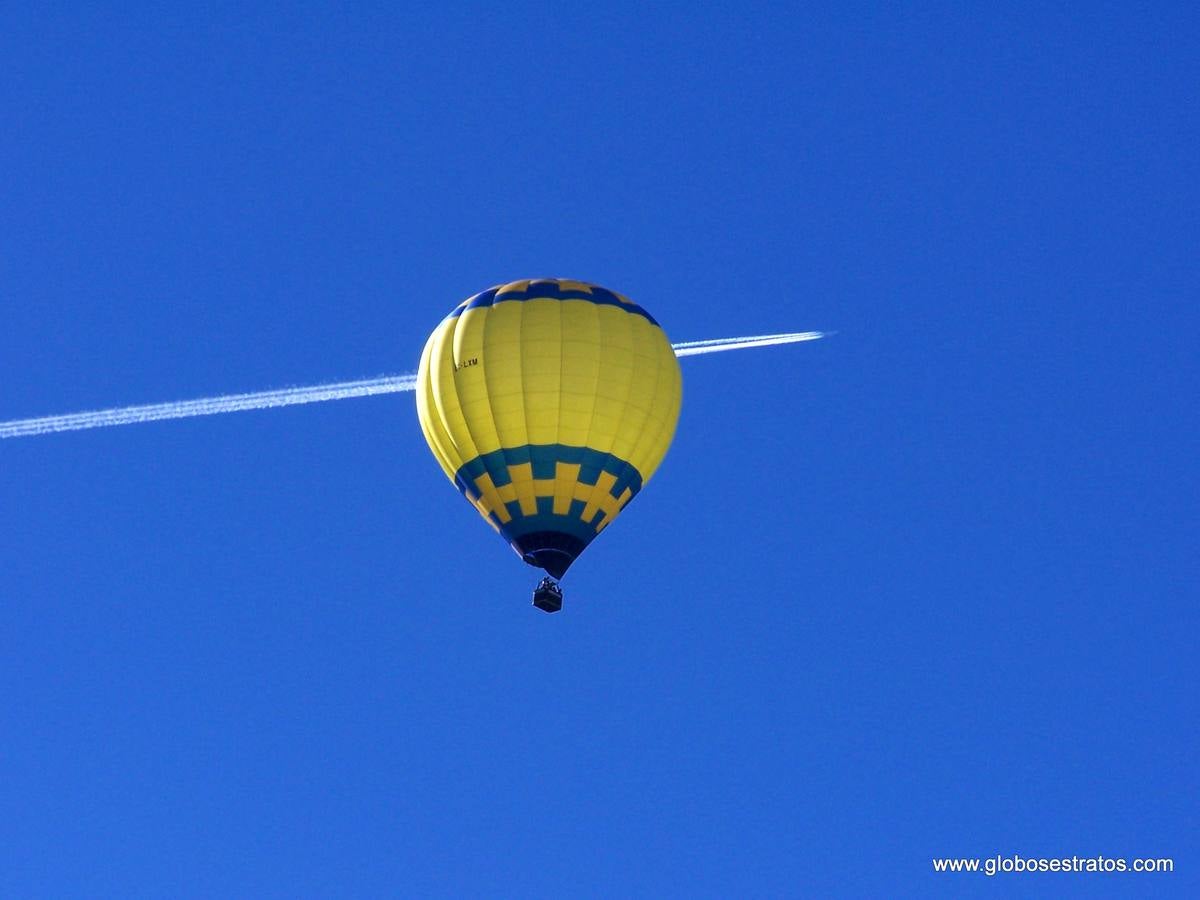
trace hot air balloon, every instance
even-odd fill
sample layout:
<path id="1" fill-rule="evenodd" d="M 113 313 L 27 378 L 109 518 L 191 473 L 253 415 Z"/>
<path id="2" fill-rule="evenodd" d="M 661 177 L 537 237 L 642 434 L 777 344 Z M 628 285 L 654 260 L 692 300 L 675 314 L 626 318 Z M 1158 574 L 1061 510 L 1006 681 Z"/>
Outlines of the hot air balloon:
<path id="1" fill-rule="evenodd" d="M 534 594 L 534 605 L 549 612 L 561 609 L 562 595 L 556 581 L 643 488 L 661 464 L 675 432 L 682 396 L 680 367 L 666 334 L 647 310 L 621 295 L 590 283 L 557 279 L 515 281 L 488 289 L 462 302 L 437 327 L 425 345 L 418 370 L 416 396 L 419 419 L 424 436 L 447 477 L 525 562 L 548 573 Z"/>

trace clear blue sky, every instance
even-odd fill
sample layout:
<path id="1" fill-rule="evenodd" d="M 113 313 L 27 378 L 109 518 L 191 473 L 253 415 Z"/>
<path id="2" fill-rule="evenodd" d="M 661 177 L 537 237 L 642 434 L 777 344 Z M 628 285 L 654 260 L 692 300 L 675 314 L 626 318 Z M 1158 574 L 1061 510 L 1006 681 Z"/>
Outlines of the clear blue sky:
<path id="1" fill-rule="evenodd" d="M 750 6 L 700 14 L 652 4 L 511 4 L 397 14 L 393 6 L 205 6 L 203 11 L 8 9 L 0 19 L 0 420 L 414 370 L 425 335 L 460 299 L 500 281 L 546 275 L 598 281 L 643 303 L 676 341 L 804 329 L 838 330 L 827 342 L 684 360 L 685 404 L 676 441 L 659 475 L 568 574 L 565 612 L 549 617 L 528 606 L 536 571 L 521 564 L 446 482 L 421 439 L 410 394 L 2 442 L 0 460 L 0 894 L 11 896 L 760 895 L 879 897 L 1011 893 L 1198 895 L 1197 450 L 1197 14 L 1186 4 Z M 1174 876 L 934 876 L 932 856 L 1173 856 Z"/>

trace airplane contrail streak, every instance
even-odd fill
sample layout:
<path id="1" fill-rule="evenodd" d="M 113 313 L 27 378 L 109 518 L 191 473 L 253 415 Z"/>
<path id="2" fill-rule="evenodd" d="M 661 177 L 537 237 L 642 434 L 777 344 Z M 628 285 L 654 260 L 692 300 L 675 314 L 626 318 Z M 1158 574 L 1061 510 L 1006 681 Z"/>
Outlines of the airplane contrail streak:
<path id="1" fill-rule="evenodd" d="M 825 337 L 833 332 L 810 331 L 793 333 L 707 340 L 676 343 L 672 345 L 677 357 L 683 357 L 732 350 L 771 346 L 815 340 Z"/>
<path id="2" fill-rule="evenodd" d="M 352 381 L 135 406 L 0 422 L 0 439 L 42 435 L 52 433 L 295 405 L 365 396 L 411 391 L 416 387 L 416 374 L 402 374 Z M 672 345 L 678 357 L 815 340 L 825 336 L 828 332 L 800 332 L 795 333 L 683 342 Z"/>
<path id="3" fill-rule="evenodd" d="M 311 386 L 119 408 L 37 418 L 0 422 L 0 439 L 86 429 L 277 407 L 414 390 L 417 376 L 409 374 Z"/>

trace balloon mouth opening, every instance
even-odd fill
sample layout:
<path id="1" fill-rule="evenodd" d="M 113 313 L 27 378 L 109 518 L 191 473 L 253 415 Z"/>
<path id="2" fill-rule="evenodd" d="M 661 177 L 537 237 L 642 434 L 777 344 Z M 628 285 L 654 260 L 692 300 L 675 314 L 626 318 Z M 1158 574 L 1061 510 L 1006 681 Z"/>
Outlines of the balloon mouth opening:
<path id="1" fill-rule="evenodd" d="M 556 579 L 561 578 L 582 551 L 585 545 L 582 540 L 566 534 L 551 532 L 538 532 L 515 539 L 512 543 L 513 548 L 527 564 L 542 569 Z"/>
<path id="2" fill-rule="evenodd" d="M 543 549 L 529 553 L 525 553 L 522 558 L 527 564 L 544 570 L 550 575 L 557 579 L 561 579 L 574 560 L 574 557 L 561 550 Z"/>

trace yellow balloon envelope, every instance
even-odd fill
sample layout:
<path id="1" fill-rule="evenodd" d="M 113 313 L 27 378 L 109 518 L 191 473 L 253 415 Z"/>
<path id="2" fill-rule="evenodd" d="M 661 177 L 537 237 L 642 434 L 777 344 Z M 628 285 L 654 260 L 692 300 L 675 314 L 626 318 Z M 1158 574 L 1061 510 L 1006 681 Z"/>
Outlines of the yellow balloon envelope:
<path id="1" fill-rule="evenodd" d="M 524 560 L 557 578 L 640 491 L 659 467 L 674 434 L 681 404 L 681 376 L 677 359 L 663 330 L 646 310 L 615 292 L 583 282 L 549 279 L 511 282 L 466 299 L 443 320 L 426 343 L 418 370 L 417 407 L 424 436 L 446 475 Z"/>

